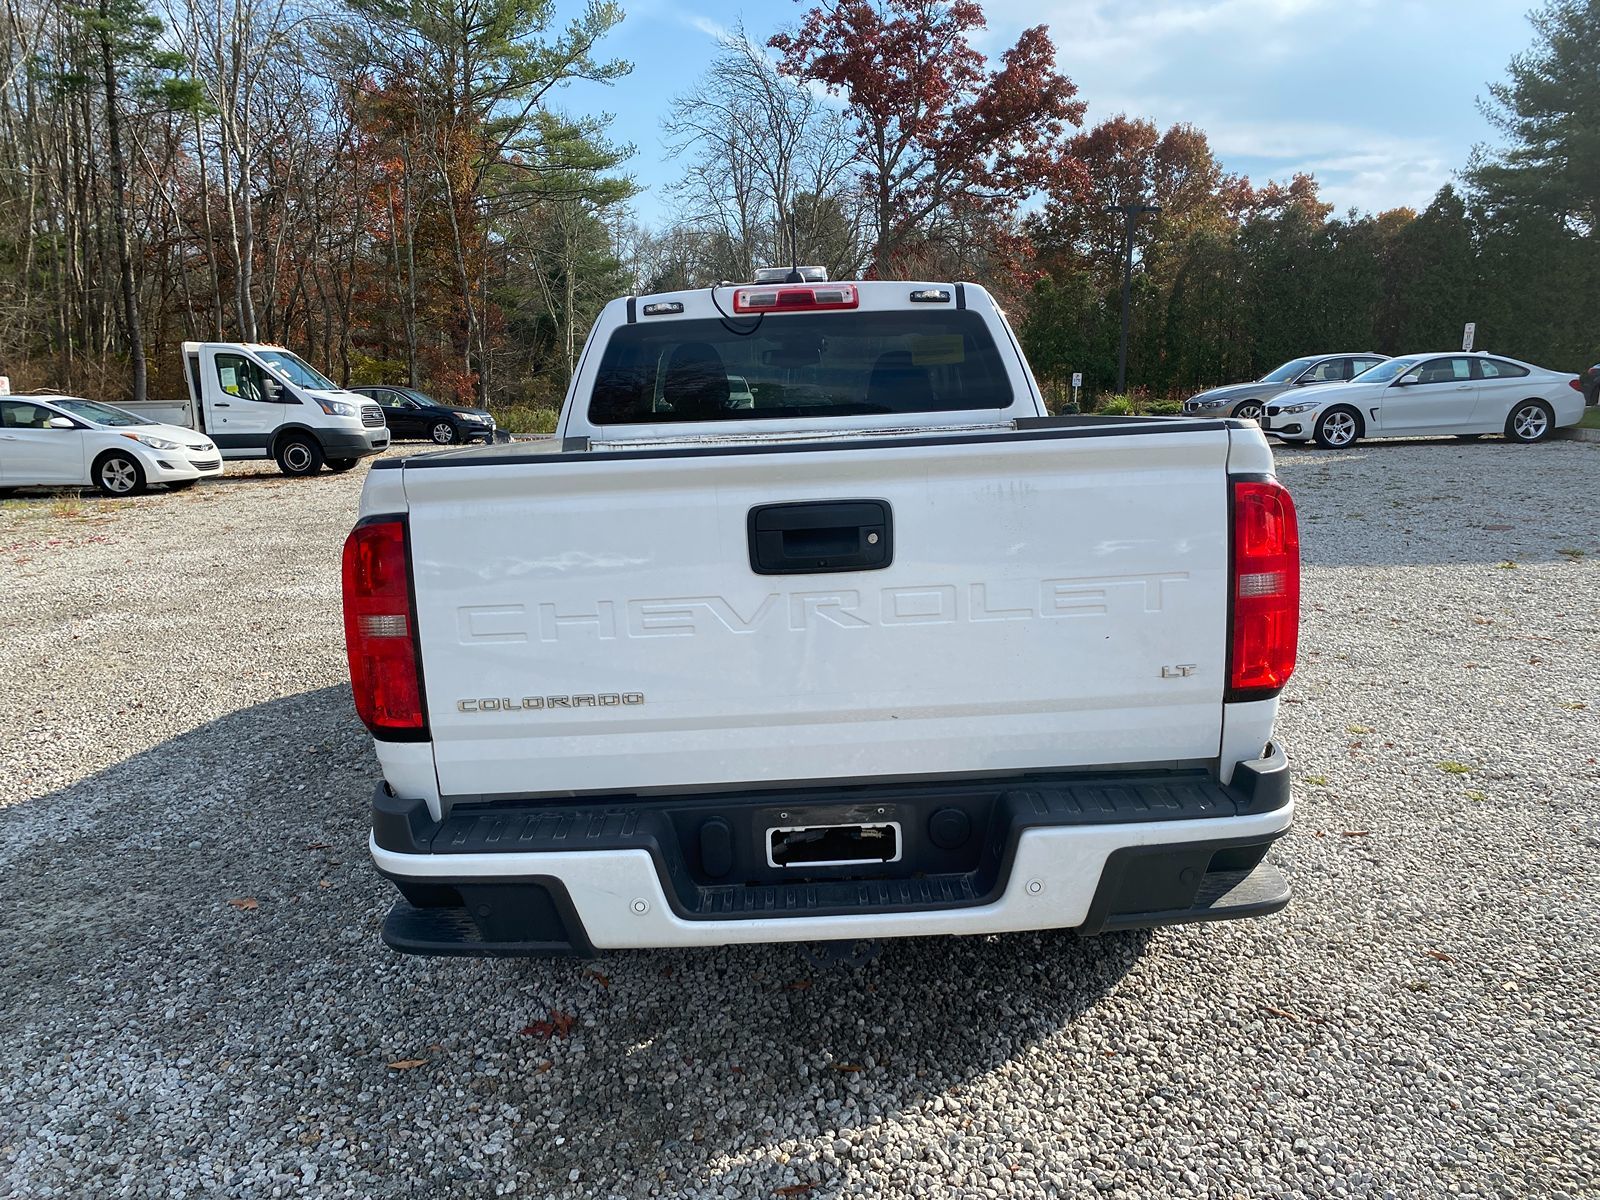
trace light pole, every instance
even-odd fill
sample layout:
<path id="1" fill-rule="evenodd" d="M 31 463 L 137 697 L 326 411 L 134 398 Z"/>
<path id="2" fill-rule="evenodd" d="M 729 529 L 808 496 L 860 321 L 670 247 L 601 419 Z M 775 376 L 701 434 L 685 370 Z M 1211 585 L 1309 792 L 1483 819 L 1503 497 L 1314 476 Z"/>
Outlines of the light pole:
<path id="1" fill-rule="evenodd" d="M 1106 206 L 1105 212 L 1122 212 L 1125 221 L 1124 234 L 1124 274 L 1122 288 L 1121 327 L 1118 362 L 1117 392 L 1122 395 L 1126 390 L 1126 363 L 1129 334 L 1132 255 L 1132 239 L 1138 217 L 1143 214 L 1157 214 L 1161 212 L 1161 206 L 1145 204 L 1119 204 Z"/>

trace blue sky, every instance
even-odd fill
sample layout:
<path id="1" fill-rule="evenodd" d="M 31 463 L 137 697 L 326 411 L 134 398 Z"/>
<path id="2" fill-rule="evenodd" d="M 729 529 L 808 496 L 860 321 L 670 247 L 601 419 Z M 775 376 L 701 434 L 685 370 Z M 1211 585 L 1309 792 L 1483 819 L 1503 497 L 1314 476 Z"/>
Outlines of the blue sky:
<path id="1" fill-rule="evenodd" d="M 1189 121 L 1204 130 L 1226 168 L 1260 182 L 1310 170 L 1321 181 L 1325 198 L 1344 208 L 1377 211 L 1403 204 L 1419 208 L 1466 163 L 1472 146 L 1491 137 L 1476 102 L 1533 35 L 1525 16 L 1530 0 L 984 0 L 989 25 L 979 47 L 995 56 L 1029 24 L 1047 23 L 1063 69 L 1089 104 L 1086 127 L 1122 111 L 1167 124 Z M 563 91 L 557 103 L 576 112 L 603 108 L 616 114 L 614 137 L 637 148 L 627 168 L 646 190 L 634 203 L 642 221 L 658 225 L 671 214 L 660 188 L 678 173 L 662 149 L 659 120 L 671 98 L 690 85 L 716 52 L 715 33 L 742 20 L 752 36 L 762 38 L 797 19 L 804 7 L 789 0 L 622 0 L 628 16 L 603 49 L 634 62 L 634 74 L 609 89 L 579 84 Z M 568 0 L 562 18 L 577 6 Z"/>

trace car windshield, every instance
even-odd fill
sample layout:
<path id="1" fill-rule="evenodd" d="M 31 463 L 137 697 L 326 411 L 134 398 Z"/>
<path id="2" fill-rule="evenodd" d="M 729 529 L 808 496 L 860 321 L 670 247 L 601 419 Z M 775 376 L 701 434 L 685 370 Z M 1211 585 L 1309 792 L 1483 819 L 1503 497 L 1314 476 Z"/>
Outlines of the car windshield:
<path id="1" fill-rule="evenodd" d="M 1388 360 L 1379 364 L 1356 376 L 1351 382 L 1374 383 L 1382 383 L 1391 381 L 1422 360 L 1417 357 L 1403 357 Z"/>
<path id="2" fill-rule="evenodd" d="M 1313 358 L 1299 358 L 1286 363 L 1261 378 L 1260 382 L 1286 382 L 1294 378 L 1311 366 L 1317 360 Z"/>
<path id="3" fill-rule="evenodd" d="M 50 402 L 56 407 L 72 415 L 97 425 L 111 427 L 141 426 L 151 424 L 148 420 L 116 407 L 83 399 L 65 398 Z"/>
<path id="4" fill-rule="evenodd" d="M 290 352 L 283 350 L 258 351 L 260 359 L 273 367 L 292 383 L 309 388 L 329 390 L 338 390 L 338 385 L 314 369 L 302 359 Z"/>
<path id="5" fill-rule="evenodd" d="M 604 351 L 589 408 L 590 420 L 596 425 L 843 416 L 1009 408 L 1014 398 L 996 343 L 980 315 L 972 311 L 796 313 L 747 321 L 686 320 L 622 326 L 613 333 Z"/>

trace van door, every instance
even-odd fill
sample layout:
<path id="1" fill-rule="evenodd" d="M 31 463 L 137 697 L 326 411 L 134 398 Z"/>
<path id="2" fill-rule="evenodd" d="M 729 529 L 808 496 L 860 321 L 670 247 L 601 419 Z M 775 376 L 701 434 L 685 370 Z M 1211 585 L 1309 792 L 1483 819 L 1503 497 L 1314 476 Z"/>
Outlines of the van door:
<path id="1" fill-rule="evenodd" d="M 228 457 L 267 457 L 273 435 L 282 421 L 283 405 L 269 396 L 268 374 L 260 364 L 238 348 L 221 345 L 205 347 L 202 352 L 202 387 L 207 413 L 207 431 Z"/>

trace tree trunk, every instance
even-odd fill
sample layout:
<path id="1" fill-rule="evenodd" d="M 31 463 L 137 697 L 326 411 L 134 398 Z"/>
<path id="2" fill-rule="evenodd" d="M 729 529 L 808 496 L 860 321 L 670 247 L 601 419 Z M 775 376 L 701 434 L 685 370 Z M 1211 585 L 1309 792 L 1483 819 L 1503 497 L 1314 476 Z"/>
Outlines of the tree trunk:
<path id="1" fill-rule="evenodd" d="M 121 286 L 124 328 L 128 345 L 132 379 L 132 397 L 135 404 L 146 400 L 147 374 L 141 325 L 139 299 L 135 285 L 126 204 L 126 174 L 121 138 L 118 78 L 110 32 L 102 26 L 99 36 L 106 106 L 107 146 L 112 188 L 115 233 Z M 107 0 L 101 0 L 99 11 L 102 23 L 111 20 Z"/>

